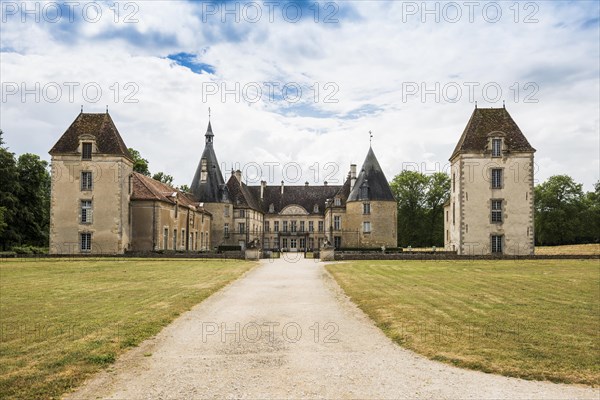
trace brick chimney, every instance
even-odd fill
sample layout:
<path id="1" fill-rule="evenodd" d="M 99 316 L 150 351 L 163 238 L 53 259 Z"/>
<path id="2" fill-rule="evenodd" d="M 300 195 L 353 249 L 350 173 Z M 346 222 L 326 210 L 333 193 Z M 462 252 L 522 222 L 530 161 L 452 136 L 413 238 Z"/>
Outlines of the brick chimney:
<path id="1" fill-rule="evenodd" d="M 351 164 L 350 169 L 350 178 L 351 184 L 350 189 L 351 191 L 354 187 L 357 179 L 356 172 L 356 168 L 357 168 L 356 164 Z"/>
<path id="2" fill-rule="evenodd" d="M 262 201 L 264 198 L 264 193 L 266 186 L 266 181 L 261 181 L 261 184 L 260 197 Z"/>
<path id="3" fill-rule="evenodd" d="M 281 184 L 281 193 L 283 196 L 284 190 L 284 182 L 282 179 Z"/>
<path id="4" fill-rule="evenodd" d="M 236 170 L 235 172 L 235 176 L 240 183 L 242 182 L 242 172 L 240 170 Z"/>

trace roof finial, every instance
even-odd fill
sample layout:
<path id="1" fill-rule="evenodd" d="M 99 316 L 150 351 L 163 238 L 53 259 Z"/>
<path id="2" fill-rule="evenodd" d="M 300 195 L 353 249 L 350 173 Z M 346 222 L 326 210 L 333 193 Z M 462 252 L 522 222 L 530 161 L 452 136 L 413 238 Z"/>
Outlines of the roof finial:
<path id="1" fill-rule="evenodd" d="M 479 108 L 478 107 L 477 101 L 475 101 L 475 109 Z"/>
<path id="2" fill-rule="evenodd" d="M 370 137 L 369 139 L 370 143 L 370 147 L 371 147 L 373 135 L 371 129 L 369 132 Z"/>
<path id="3" fill-rule="evenodd" d="M 108 105 L 106 105 L 106 111 L 107 115 L 109 111 L 108 109 Z"/>
<path id="4" fill-rule="evenodd" d="M 210 123 L 211 113 L 211 109 L 212 108 L 208 107 L 208 113 L 209 121 Z"/>
<path id="5" fill-rule="evenodd" d="M 80 113 L 83 113 L 83 105 L 81 105 L 81 109 Z"/>
<path id="6" fill-rule="evenodd" d="M 503 108 L 505 109 L 506 108 L 505 105 L 505 100 L 503 100 Z"/>

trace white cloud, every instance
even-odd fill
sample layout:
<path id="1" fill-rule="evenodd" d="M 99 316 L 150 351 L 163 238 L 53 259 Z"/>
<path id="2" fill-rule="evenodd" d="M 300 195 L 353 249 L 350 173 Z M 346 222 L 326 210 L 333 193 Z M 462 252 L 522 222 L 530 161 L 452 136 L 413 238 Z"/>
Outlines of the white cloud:
<path id="1" fill-rule="evenodd" d="M 478 82 L 474 95 L 480 106 L 501 106 L 502 100 L 537 151 L 538 181 L 558 173 L 569 173 L 589 190 L 598 177 L 600 87 L 599 82 L 598 23 L 588 17 L 598 14 L 598 3 L 539 2 L 538 23 L 516 23 L 509 3 L 501 3 L 504 15 L 499 23 L 487 23 L 479 13 L 471 24 L 465 15 L 456 23 L 420 21 L 420 15 L 402 15 L 407 2 L 341 2 L 337 24 L 314 23 L 312 17 L 292 24 L 278 16 L 272 24 L 265 13 L 259 23 L 220 23 L 220 15 L 202 17 L 200 5 L 186 2 L 138 2 L 137 24 L 115 24 L 106 3 L 101 21 L 94 24 L 79 20 L 74 24 L 24 23 L 11 16 L 1 27 L 0 72 L 3 84 L 24 83 L 29 88 L 54 82 L 64 87 L 65 82 L 79 82 L 73 102 L 65 94 L 54 104 L 43 95 L 38 104 L 29 94 L 23 103 L 17 94 L 2 100 L 0 123 L 11 151 L 45 154 L 78 114 L 81 103 L 88 112 L 103 112 L 106 104 L 128 146 L 138 149 L 149 160 L 152 172 L 161 170 L 174 175 L 177 184 L 190 183 L 203 147 L 209 105 L 212 109 L 217 155 L 223 164 L 258 162 L 267 178 L 266 162 L 300 162 L 305 173 L 298 183 L 315 179 L 310 167 L 319 163 L 321 181 L 328 161 L 339 165 L 338 180 L 344 177 L 351 162 L 361 164 L 368 149 L 368 130 L 374 131 L 373 147 L 390 180 L 406 163 L 445 165 L 475 105 L 469 101 L 466 82 Z M 249 104 L 216 94 L 203 103 L 203 83 L 224 83 L 229 89 L 255 81 L 265 90 L 264 82 L 299 83 L 304 87 L 302 99 L 296 104 L 270 100 L 264 91 L 261 103 Z M 462 89 L 462 96 L 457 103 L 420 94 L 403 99 L 403 89 L 413 84 L 432 89 L 438 81 L 441 87 L 455 81 Z M 163 57 L 180 52 L 199 54 L 199 61 L 215 67 L 214 75 L 196 73 Z M 489 105 L 483 97 L 482 85 L 496 81 L 503 93 L 498 102 Z M 80 89 L 87 83 L 98 83 L 104 95 L 96 104 L 85 100 Z M 537 103 L 524 102 L 527 81 L 538 84 Z M 123 103 L 129 81 L 140 89 L 133 96 L 139 103 Z M 532 10 L 520 9 L 520 21 Z M 318 83 L 319 93 L 316 104 L 313 86 Z M 328 93 L 338 102 L 323 101 Z M 270 178 L 275 183 L 282 179 L 279 174 Z M 520 99 L 513 99 L 518 86 Z M 326 91 L 324 84 L 335 83 Z M 119 99 L 113 97 L 118 86 Z"/>

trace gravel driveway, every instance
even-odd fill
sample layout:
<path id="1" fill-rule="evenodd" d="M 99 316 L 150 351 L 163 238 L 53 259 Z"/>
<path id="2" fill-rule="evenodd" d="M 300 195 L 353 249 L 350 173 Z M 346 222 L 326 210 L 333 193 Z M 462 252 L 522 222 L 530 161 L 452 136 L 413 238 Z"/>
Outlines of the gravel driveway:
<path id="1" fill-rule="evenodd" d="M 280 398 L 326 398 L 345 399 L 388 398 L 483 399 L 582 398 L 599 399 L 600 389 L 521 380 L 460 369 L 426 359 L 394 344 L 359 310 L 346 297 L 324 268 L 324 264 L 311 260 L 282 258 L 278 260 L 263 260 L 261 265 L 179 318 L 159 334 L 121 357 L 110 371 L 100 373 L 68 397 L 73 399 L 92 398 L 137 399 L 240 398 L 257 399 Z"/>

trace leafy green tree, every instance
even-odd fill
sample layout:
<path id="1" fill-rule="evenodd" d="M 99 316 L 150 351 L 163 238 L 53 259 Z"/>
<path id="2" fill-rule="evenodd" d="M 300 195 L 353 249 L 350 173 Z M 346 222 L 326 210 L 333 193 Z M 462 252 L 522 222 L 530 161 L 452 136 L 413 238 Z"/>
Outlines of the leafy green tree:
<path id="1" fill-rule="evenodd" d="M 594 191 L 586 193 L 583 200 L 584 206 L 584 211 L 582 212 L 581 223 L 581 234 L 577 241 L 584 243 L 600 243 L 600 180 L 594 186 Z"/>
<path id="2" fill-rule="evenodd" d="M 152 177 L 152 179 L 159 181 L 166 184 L 170 186 L 172 186 L 174 178 L 170 175 L 168 175 L 162 172 L 156 172 Z"/>
<path id="3" fill-rule="evenodd" d="M 2 237 L 2 234 L 5 229 L 7 226 L 5 219 L 6 208 L 4 207 L 0 207 L 0 237 Z"/>
<path id="4" fill-rule="evenodd" d="M 582 214 L 585 209 L 584 196 L 581 184 L 576 183 L 569 175 L 556 175 L 535 187 L 535 231 L 538 244 L 543 245 L 556 245 L 576 243 L 581 231 Z"/>
<path id="5" fill-rule="evenodd" d="M 4 228 L 0 232 L 0 245 L 3 250 L 7 250 L 13 245 L 21 242 L 21 237 L 17 227 L 19 223 L 18 215 L 19 203 L 18 194 L 20 190 L 15 155 L 3 146 L 4 142 L 2 139 L 2 144 L 0 148 L 0 207 L 4 208 L 3 215 Z"/>
<path id="6" fill-rule="evenodd" d="M 190 191 L 190 189 L 188 185 L 184 184 L 178 187 L 179 190 L 185 193 L 189 193 Z"/>
<path id="7" fill-rule="evenodd" d="M 141 156 L 140 152 L 132 148 L 128 148 L 129 151 L 133 158 L 134 163 L 133 164 L 133 171 L 150 177 L 149 165 L 148 161 Z"/>
<path id="8" fill-rule="evenodd" d="M 22 242 L 29 245 L 44 246 L 48 244 L 50 206 L 50 175 L 48 171 L 48 163 L 36 155 L 28 153 L 19 156 L 16 167 L 19 186 L 18 198 L 19 218 L 19 223 L 17 226 L 20 233 Z"/>
<path id="9" fill-rule="evenodd" d="M 449 198 L 451 183 L 450 178 L 447 174 L 438 172 L 428 176 L 428 182 L 426 196 L 426 210 L 428 227 L 426 225 L 427 240 L 427 244 L 431 246 L 444 246 L 444 204 Z"/>

